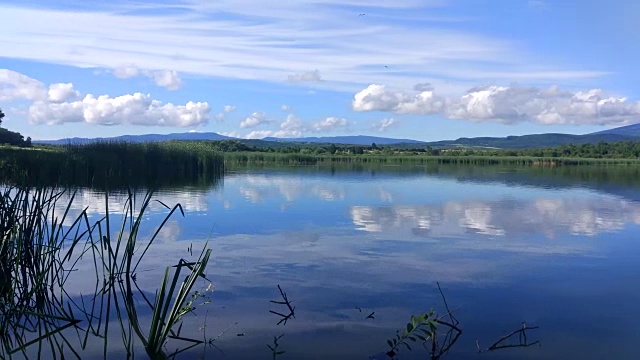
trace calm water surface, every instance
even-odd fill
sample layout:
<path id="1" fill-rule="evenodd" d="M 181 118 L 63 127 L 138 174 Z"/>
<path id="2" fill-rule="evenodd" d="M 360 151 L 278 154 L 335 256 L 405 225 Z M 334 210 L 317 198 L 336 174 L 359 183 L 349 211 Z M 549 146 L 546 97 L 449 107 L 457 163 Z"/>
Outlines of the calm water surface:
<path id="1" fill-rule="evenodd" d="M 272 336 L 281 334 L 282 359 L 365 359 L 388 350 L 385 342 L 414 315 L 433 308 L 444 310 L 436 285 L 439 281 L 464 333 L 446 358 L 459 359 L 493 358 L 498 359 L 640 359 L 640 278 L 639 259 L 640 189 L 608 182 L 570 181 L 549 177 L 532 181 L 510 170 L 503 176 L 464 175 L 386 170 L 339 171 L 313 168 L 293 168 L 277 170 L 246 170 L 227 175 L 222 186 L 211 190 L 185 189 L 158 192 L 155 198 L 169 205 L 182 203 L 186 216 L 175 216 L 166 224 L 139 277 L 156 289 L 163 267 L 189 255 L 186 248 L 201 249 L 207 238 L 214 254 L 207 273 L 213 284 L 212 304 L 202 306 L 186 321 L 195 336 L 214 336 L 233 326 L 215 342 L 218 348 L 200 348 L 185 356 L 227 359 L 269 359 Z M 541 328 L 528 332 L 530 341 L 540 340 L 540 346 L 476 354 L 476 340 L 483 348 L 520 326 L 522 321 Z M 296 317 L 283 326 L 269 310 L 285 311 L 268 300 L 279 300 L 278 283 L 296 305 Z M 98 218 L 104 207 L 103 195 L 84 190 L 77 195 L 75 212 L 87 206 L 92 217 Z M 155 203 L 141 232 L 148 237 L 167 211 Z M 412 352 L 402 351 L 400 359 L 425 359 L 428 353 L 418 345 Z M 113 212 L 121 209 L 124 200 L 115 195 L 109 204 Z M 85 285 L 80 279 L 73 284 L 79 293 Z M 365 317 L 375 311 L 374 320 Z"/>

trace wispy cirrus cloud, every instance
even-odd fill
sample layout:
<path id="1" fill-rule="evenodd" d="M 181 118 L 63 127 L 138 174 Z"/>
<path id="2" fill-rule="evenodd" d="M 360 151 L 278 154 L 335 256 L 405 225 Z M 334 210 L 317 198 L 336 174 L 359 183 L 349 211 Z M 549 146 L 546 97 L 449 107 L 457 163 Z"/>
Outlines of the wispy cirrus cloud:
<path id="1" fill-rule="evenodd" d="M 322 80 L 320 74 L 318 70 L 313 70 L 315 71 L 308 71 L 291 75 L 288 76 L 287 79 L 288 82 L 317 82 Z"/>
<path id="2" fill-rule="evenodd" d="M 284 3 L 241 0 L 222 0 L 213 2 L 202 0 L 167 1 L 162 4 L 144 1 L 114 4 L 106 3 L 90 7 L 73 1 L 72 11 L 61 11 L 46 6 L 14 5 L 3 7 L 4 20 L 0 25 L 0 41 L 12 50 L 2 56 L 76 66 L 115 69 L 121 66 L 123 57 L 135 59 L 136 68 L 145 69 L 172 69 L 177 72 L 236 79 L 254 79 L 274 82 L 295 81 L 312 82 L 314 87 L 351 91 L 373 82 L 408 87 L 419 78 L 426 78 L 443 91 L 449 87 L 452 91 L 468 86 L 469 80 L 549 80 L 594 78 L 608 73 L 581 69 L 568 69 L 561 64 L 537 64 L 534 69 L 528 62 L 527 50 L 512 42 L 495 36 L 483 35 L 451 26 L 467 19 L 453 19 L 449 16 L 425 16 L 424 9 L 447 6 L 447 2 L 438 0 L 407 0 L 385 1 L 349 0 L 342 1 L 306 0 Z M 152 77 L 157 83 L 177 87 L 167 74 Z M 413 26 L 413 22 L 395 21 L 402 16 L 421 21 L 421 26 Z M 366 8 L 367 16 L 358 17 L 356 9 Z M 131 74 L 133 68 L 121 69 L 122 74 Z M 14 19 L 31 19 L 28 23 Z M 394 71 L 389 71 L 384 65 L 390 65 Z"/>

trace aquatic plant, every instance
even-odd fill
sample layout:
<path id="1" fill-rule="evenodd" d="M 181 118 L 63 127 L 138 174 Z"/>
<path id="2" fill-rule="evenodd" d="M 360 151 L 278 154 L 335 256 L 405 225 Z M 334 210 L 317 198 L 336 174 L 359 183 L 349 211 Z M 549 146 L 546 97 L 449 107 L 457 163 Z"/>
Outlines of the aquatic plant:
<path id="1" fill-rule="evenodd" d="M 73 221 L 67 219 L 74 197 L 70 198 L 61 217 L 57 216 L 57 204 L 63 193 L 52 190 L 8 188 L 0 196 L 0 254 L 2 277 L 0 284 L 0 356 L 5 357 L 20 352 L 26 357 L 35 350 L 38 358 L 47 346 L 54 354 L 70 353 L 80 358 L 78 351 L 86 349 L 89 337 L 103 340 L 103 356 L 107 357 L 109 339 L 113 338 L 110 324 L 116 319 L 127 356 L 133 356 L 137 342 L 141 344 L 151 359 L 167 359 L 204 341 L 180 336 L 183 316 L 195 310 L 195 301 L 203 295 L 193 290 L 198 278 L 207 279 L 204 274 L 211 252 L 205 247 L 196 261 L 179 260 L 176 266 L 166 268 L 164 278 L 152 302 L 136 282 L 136 270 L 168 219 L 176 212 L 184 214 L 179 203 L 171 208 L 162 204 L 170 211 L 148 241 L 140 242 L 138 238 L 142 220 L 152 200 L 152 192 L 148 192 L 139 205 L 133 192 L 129 192 L 122 214 L 123 218 L 118 230 L 112 230 L 107 193 L 105 196 L 105 216 L 92 224 L 84 209 Z M 85 302 L 85 295 L 78 300 L 66 292 L 66 285 L 80 261 L 92 262 L 95 279 L 95 292 Z M 154 314 L 148 330 L 140 323 L 137 313 L 137 304 L 142 297 Z M 177 340 L 191 345 L 170 353 L 165 350 L 168 340 Z M 79 343 L 72 344 L 69 331 L 76 334 Z"/>

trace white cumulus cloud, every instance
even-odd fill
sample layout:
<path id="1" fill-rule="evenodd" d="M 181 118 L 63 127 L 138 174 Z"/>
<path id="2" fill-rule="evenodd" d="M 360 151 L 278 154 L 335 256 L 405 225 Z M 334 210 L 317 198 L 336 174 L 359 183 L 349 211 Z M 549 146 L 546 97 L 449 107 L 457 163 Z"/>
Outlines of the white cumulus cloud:
<path id="1" fill-rule="evenodd" d="M 236 106 L 230 105 L 226 105 L 223 107 L 223 111 L 216 114 L 215 117 L 216 121 L 223 121 L 226 115 L 227 114 L 236 110 Z"/>
<path id="2" fill-rule="evenodd" d="M 264 112 L 255 112 L 243 120 L 240 124 L 240 128 L 251 128 L 264 124 L 271 122 L 267 120 L 266 115 Z"/>
<path id="3" fill-rule="evenodd" d="M 138 76 L 140 75 L 140 70 L 134 65 L 124 65 L 122 66 L 116 67 L 112 72 L 114 76 L 115 76 L 122 79 L 126 79 Z"/>
<path id="4" fill-rule="evenodd" d="M 306 122 L 291 113 L 279 124 L 277 129 L 264 129 L 252 131 L 245 135 L 241 135 L 236 132 L 226 133 L 221 133 L 224 135 L 250 139 L 261 139 L 267 137 L 292 138 L 303 137 L 308 132 L 330 132 L 341 128 L 348 129 L 350 124 L 346 119 L 337 117 L 326 117 L 325 119 L 315 122 Z M 240 128 L 250 128 L 262 124 L 275 122 L 272 120 L 267 120 L 263 112 L 256 112 L 242 122 Z"/>
<path id="5" fill-rule="evenodd" d="M 280 125 L 281 130 L 292 131 L 296 131 L 300 132 L 304 131 L 305 127 L 303 122 L 293 114 L 289 114 L 285 120 Z"/>
<path id="6" fill-rule="evenodd" d="M 166 88 L 170 90 L 177 90 L 181 87 L 182 81 L 178 74 L 175 70 L 162 70 L 160 71 L 147 72 L 147 76 L 153 80 L 156 85 L 162 87 Z"/>
<path id="7" fill-rule="evenodd" d="M 388 128 L 398 124 L 400 122 L 395 118 L 385 118 L 376 123 L 372 126 L 373 129 L 381 132 L 387 130 Z"/>
<path id="8" fill-rule="evenodd" d="M 316 122 L 311 125 L 311 130 L 318 132 L 330 132 L 339 128 L 343 128 L 348 126 L 347 120 L 343 118 L 332 117 L 328 117 L 323 120 Z"/>
<path id="9" fill-rule="evenodd" d="M 107 95 L 96 97 L 90 94 L 85 96 L 82 100 L 56 103 L 41 101 L 36 101 L 30 106 L 28 116 L 30 123 L 35 124 L 61 124 L 71 122 L 81 122 L 100 125 L 125 125 L 166 126 L 187 127 L 207 123 L 210 110 L 208 103 L 204 102 L 189 102 L 184 105 L 175 105 L 171 103 L 164 104 L 157 100 L 152 99 L 150 95 L 136 93 L 129 95 L 124 95 L 113 98 Z"/>
<path id="10" fill-rule="evenodd" d="M 78 98 L 80 95 L 80 93 L 74 89 L 73 83 L 58 83 L 56 84 L 50 84 L 48 92 L 48 101 L 55 103 L 59 103 Z"/>
<path id="11" fill-rule="evenodd" d="M 41 82 L 23 74 L 7 69 L 0 69 L 0 101 L 10 101 L 18 99 L 36 100 L 46 98 L 46 91 L 45 87 Z"/>
<path id="12" fill-rule="evenodd" d="M 352 104 L 353 110 L 358 111 L 387 111 L 402 114 L 436 114 L 442 112 L 445 107 L 444 99 L 436 96 L 433 91 L 424 91 L 414 95 L 399 91 L 388 90 L 384 85 L 372 84 L 365 89 L 355 94 Z"/>
<path id="13" fill-rule="evenodd" d="M 280 109 L 282 110 L 280 111 L 289 111 L 291 110 L 291 106 L 287 105 L 281 105 Z"/>
<path id="14" fill-rule="evenodd" d="M 302 137 L 306 131 L 306 127 L 304 123 L 298 118 L 293 114 L 289 114 L 285 120 L 279 124 L 279 129 L 275 130 L 256 130 L 251 132 L 244 136 L 244 138 L 251 139 L 261 139 L 267 137 L 292 138 L 297 137 Z M 236 133 L 233 134 L 237 135 Z"/>
<path id="15" fill-rule="evenodd" d="M 208 121 L 210 109 L 207 102 L 189 102 L 184 105 L 177 105 L 170 103 L 163 103 L 147 94 L 137 93 L 113 97 L 107 95 L 95 96 L 91 94 L 83 95 L 75 89 L 73 83 L 57 83 L 51 84 L 47 87 L 41 82 L 26 75 L 7 69 L 0 69 L 0 101 L 7 101 L 24 99 L 33 101 L 29 107 L 27 114 L 29 122 L 33 124 L 59 124 L 71 122 L 82 122 L 91 124 L 110 125 L 116 125 L 120 124 L 170 126 L 186 127 L 204 124 Z"/>
<path id="16" fill-rule="evenodd" d="M 382 85 L 373 84 L 354 95 L 351 108 L 356 111 L 381 111 L 402 114 L 440 115 L 450 119 L 460 119 L 478 122 L 489 121 L 509 124 L 527 121 L 542 124 L 557 124 L 622 125 L 640 121 L 640 101 L 631 102 L 628 98 L 612 96 L 599 89 L 575 92 L 561 91 L 556 85 L 545 89 L 533 87 L 509 86 L 488 86 L 473 88 L 460 97 L 439 97 L 432 89 L 412 94 L 403 91 L 391 90 Z"/>

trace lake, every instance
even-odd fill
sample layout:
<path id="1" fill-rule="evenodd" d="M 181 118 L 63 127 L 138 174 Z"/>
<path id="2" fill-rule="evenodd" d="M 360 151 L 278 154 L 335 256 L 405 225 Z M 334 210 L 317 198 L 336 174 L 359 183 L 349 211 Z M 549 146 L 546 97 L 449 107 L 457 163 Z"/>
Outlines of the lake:
<path id="1" fill-rule="evenodd" d="M 162 189 L 153 196 L 167 205 L 182 204 L 186 216 L 175 213 L 162 229 L 138 274 L 138 281 L 156 290 L 166 266 L 200 252 L 206 240 L 213 252 L 206 274 L 214 287 L 209 303 L 198 307 L 194 314 L 187 315 L 183 332 L 198 337 L 218 337 L 211 346 L 193 348 L 183 358 L 270 359 L 274 336 L 284 335 L 279 341 L 282 359 L 382 359 L 389 348 L 386 341 L 404 328 L 411 317 L 433 309 L 446 314 L 438 283 L 463 332 L 446 356 L 452 359 L 603 359 L 634 359 L 640 357 L 636 344 L 640 341 L 640 276 L 638 235 L 640 231 L 640 185 L 617 169 L 547 169 L 536 171 L 523 167 L 436 167 L 365 167 L 347 168 L 297 167 L 274 169 L 242 169 L 229 172 L 222 182 L 211 188 Z M 75 215 L 85 208 L 93 221 L 104 215 L 104 195 L 90 190 L 79 190 L 70 211 Z M 479 352 L 523 325 L 538 327 L 527 331 L 527 342 L 536 345 Z M 149 237 L 168 211 L 156 201 L 144 217 L 140 237 Z M 295 307 L 295 317 L 277 326 L 280 317 L 270 311 L 288 314 L 286 306 L 269 300 L 281 301 L 278 284 Z M 417 341 L 410 351 L 401 346 L 397 359 L 425 359 L 429 354 Z M 87 293 L 94 285 L 80 276 L 70 284 L 69 293 Z M 124 196 L 112 195 L 108 206 L 112 213 L 122 209 Z M 109 346 L 117 358 L 120 340 L 116 334 Z M 517 334 L 508 344 L 520 344 Z M 81 273 L 89 264 L 79 264 Z"/>

